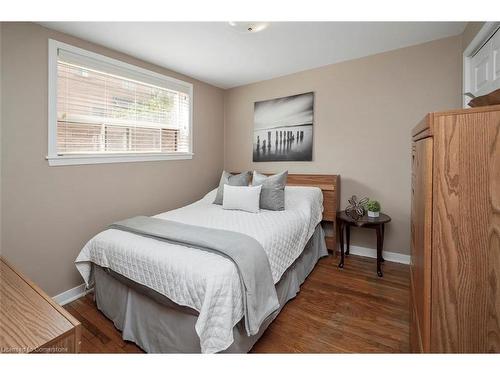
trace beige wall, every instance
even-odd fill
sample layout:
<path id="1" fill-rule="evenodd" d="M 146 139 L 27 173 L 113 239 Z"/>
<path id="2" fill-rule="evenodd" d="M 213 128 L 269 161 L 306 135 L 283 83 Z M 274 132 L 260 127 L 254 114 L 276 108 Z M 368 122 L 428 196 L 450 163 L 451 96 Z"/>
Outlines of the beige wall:
<path id="1" fill-rule="evenodd" d="M 354 194 L 371 197 L 380 201 L 384 211 L 393 217 L 393 221 L 387 228 L 385 250 L 408 254 L 410 246 L 410 185 L 411 177 L 410 150 L 411 146 L 410 131 L 428 111 L 461 107 L 461 37 L 457 36 L 359 59 L 331 65 L 274 79 L 227 90 L 225 94 L 225 169 L 230 170 L 256 169 L 264 172 L 274 172 L 286 169 L 293 173 L 339 173 L 342 179 L 341 206 L 345 207 L 347 198 Z M 280 162 L 252 163 L 253 102 L 300 93 L 314 91 L 315 97 L 313 162 Z M 374 248 L 375 243 L 374 233 L 356 230 L 351 239 L 353 245 Z"/>
<path id="2" fill-rule="evenodd" d="M 93 44 L 33 24 L 23 23 L 4 23 L 2 33 L 3 110 L 2 115 L 2 220 L 3 231 L 2 242 L 3 254 L 52 296 L 83 283 L 72 263 L 85 242 L 113 221 L 139 214 L 150 215 L 181 206 L 199 198 L 217 184 L 223 163 L 223 91 L 212 86 Z M 47 151 L 47 76 L 48 38 L 52 38 L 194 83 L 194 160 L 49 167 L 45 158 Z"/>
<path id="3" fill-rule="evenodd" d="M 112 221 L 138 214 L 148 215 L 181 206 L 198 198 L 217 183 L 222 166 L 229 170 L 254 169 L 270 172 L 286 169 L 299 173 L 339 173 L 342 177 L 342 208 L 350 194 L 378 198 L 393 220 L 387 231 L 386 250 L 407 253 L 409 248 L 410 178 L 410 130 L 426 112 L 460 106 L 462 37 L 454 37 L 307 71 L 226 91 L 102 47 L 33 24 L 23 23 L 4 23 L 0 30 L 0 111 L 1 115 L 0 152 L 1 175 L 0 192 L 0 248 L 2 254 L 53 296 L 82 283 L 72 263 L 85 242 Z M 52 38 L 194 83 L 194 160 L 55 167 L 49 167 L 45 159 L 47 151 L 47 38 Z M 315 91 L 314 161 L 301 163 L 252 163 L 253 102 L 308 91 Z M 355 231 L 352 241 L 355 246 L 374 247 L 374 234 Z"/>

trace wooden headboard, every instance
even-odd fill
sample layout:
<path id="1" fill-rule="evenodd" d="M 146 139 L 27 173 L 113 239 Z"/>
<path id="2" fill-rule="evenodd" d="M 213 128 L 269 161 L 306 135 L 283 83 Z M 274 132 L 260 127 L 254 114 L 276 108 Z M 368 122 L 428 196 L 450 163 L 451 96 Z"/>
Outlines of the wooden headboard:
<path id="1" fill-rule="evenodd" d="M 306 186 L 317 187 L 321 189 L 323 194 L 323 204 L 324 208 L 323 213 L 323 222 L 329 226 L 325 239 L 328 250 L 335 252 L 337 248 L 337 239 L 336 214 L 339 208 L 340 190 L 340 175 L 312 174 L 288 174 L 287 185 L 294 186 Z M 271 175 L 270 173 L 264 173 L 266 175 Z"/>
<path id="2" fill-rule="evenodd" d="M 328 231 L 325 237 L 326 243 L 328 250 L 335 252 L 337 248 L 336 214 L 339 208 L 340 190 L 340 175 L 299 174 L 289 174 L 288 176 L 287 185 L 294 186 L 312 186 L 320 188 L 323 194 L 323 222 L 331 226 Z"/>

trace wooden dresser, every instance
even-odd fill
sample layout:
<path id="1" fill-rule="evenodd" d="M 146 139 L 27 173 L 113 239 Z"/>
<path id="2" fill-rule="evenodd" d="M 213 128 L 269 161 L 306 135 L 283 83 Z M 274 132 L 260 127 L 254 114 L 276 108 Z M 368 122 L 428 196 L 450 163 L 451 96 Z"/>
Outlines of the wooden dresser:
<path id="1" fill-rule="evenodd" d="M 477 353 L 500 352 L 500 106 L 487 107 L 434 113 L 428 114 L 420 124 L 413 129 L 412 160 L 411 268 L 410 325 L 410 344 L 412 352 L 457 353 Z"/>
<path id="2" fill-rule="evenodd" d="M 0 353 L 77 353 L 80 347 L 81 327 L 79 322 L 35 285 L 7 263 L 4 259 L 0 258 Z"/>

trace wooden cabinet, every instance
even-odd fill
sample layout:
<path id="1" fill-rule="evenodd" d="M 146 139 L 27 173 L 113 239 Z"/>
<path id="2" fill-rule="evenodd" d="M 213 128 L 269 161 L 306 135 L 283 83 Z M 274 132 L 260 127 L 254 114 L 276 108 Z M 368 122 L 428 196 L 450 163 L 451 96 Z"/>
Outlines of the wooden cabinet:
<path id="1" fill-rule="evenodd" d="M 428 114 L 413 130 L 412 159 L 411 269 L 410 328 L 410 343 L 412 352 L 464 353 L 500 352 L 500 106 L 485 107 Z"/>
<path id="2" fill-rule="evenodd" d="M 79 352 L 81 327 L 79 322 L 35 285 L 16 270 L 0 258 L 0 353 L 75 353 Z"/>
<path id="3" fill-rule="evenodd" d="M 411 261 L 410 284 L 412 289 L 411 300 L 414 309 L 415 321 L 410 333 L 413 339 L 417 344 L 421 351 L 429 351 L 430 307 L 430 275 L 431 266 L 430 262 L 432 221 L 432 183 L 433 139 L 429 137 L 418 141 L 413 145 L 412 156 L 412 198 L 411 205 L 412 209 L 411 228 Z"/>

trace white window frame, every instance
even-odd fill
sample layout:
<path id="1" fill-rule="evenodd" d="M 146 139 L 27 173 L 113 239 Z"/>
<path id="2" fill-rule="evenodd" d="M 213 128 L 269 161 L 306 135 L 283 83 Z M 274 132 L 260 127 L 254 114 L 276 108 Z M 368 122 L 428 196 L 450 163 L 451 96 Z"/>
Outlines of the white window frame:
<path id="1" fill-rule="evenodd" d="M 49 38 L 48 45 L 49 50 L 48 57 L 48 154 L 46 158 L 50 166 L 93 164 L 125 162 L 157 161 L 168 160 L 184 160 L 193 158 L 193 84 L 145 69 L 114 59 L 54 40 Z M 58 77 L 57 66 L 59 49 L 63 50 L 96 60 L 104 64 L 111 65 L 134 76 L 139 76 L 147 82 L 169 89 L 177 90 L 181 88 L 190 95 L 189 138 L 189 152 L 162 153 L 104 154 L 58 155 L 57 150 L 57 81 Z"/>

